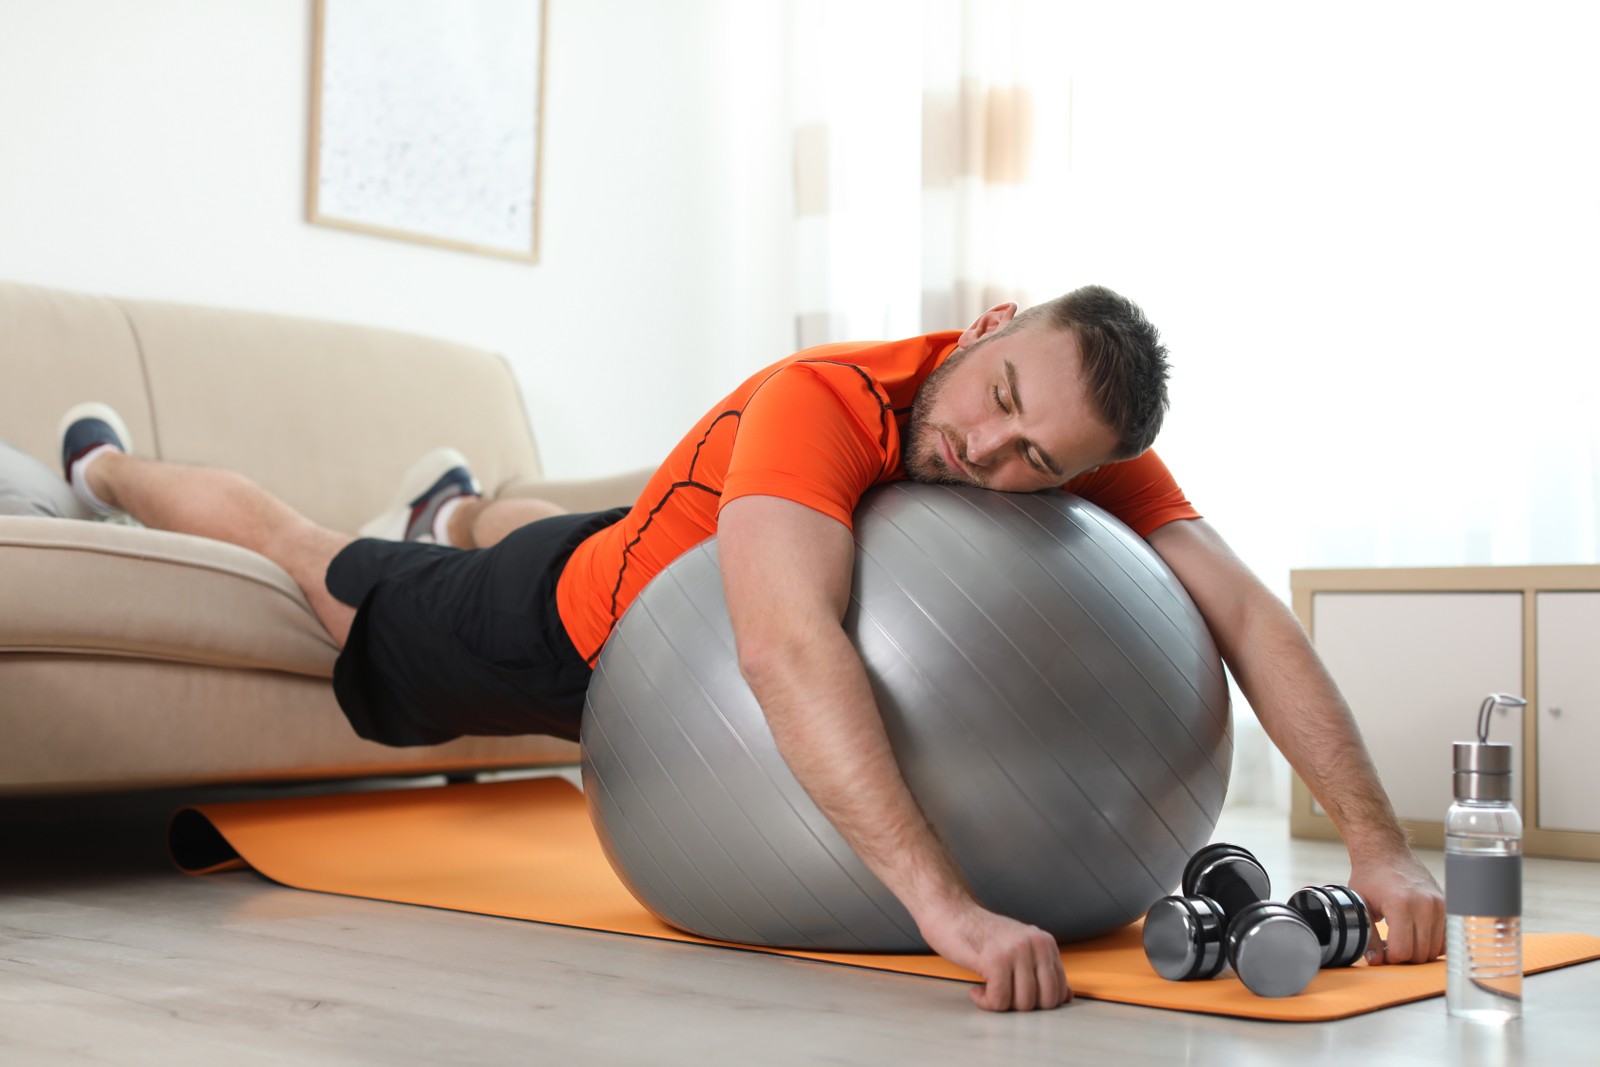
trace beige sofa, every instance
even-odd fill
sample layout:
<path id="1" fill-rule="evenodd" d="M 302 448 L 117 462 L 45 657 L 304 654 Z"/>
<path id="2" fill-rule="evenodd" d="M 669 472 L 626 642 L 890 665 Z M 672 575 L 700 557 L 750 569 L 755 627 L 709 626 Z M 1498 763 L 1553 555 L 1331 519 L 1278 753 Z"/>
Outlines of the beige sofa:
<path id="1" fill-rule="evenodd" d="M 392 749 L 356 738 L 335 703 L 329 682 L 336 651 L 289 576 L 256 553 L 217 542 L 136 527 L 40 516 L 49 505 L 17 506 L 14 485 L 8 514 L 0 514 L 0 794 L 499 769 L 574 761 L 576 746 L 547 738 L 465 739 L 432 748 Z M 512 495 L 544 496 L 578 511 L 629 502 L 642 487 L 647 471 L 596 482 L 542 482 L 538 455 L 515 378 L 501 358 L 462 346 L 383 330 L 253 313 L 110 298 L 0 282 L 0 438 L 16 448 L 8 455 L 44 475 L 22 452 L 56 471 L 58 418 L 71 404 L 93 398 L 113 404 L 127 421 L 136 454 L 240 470 L 324 525 L 350 532 L 386 505 L 405 466 L 428 450 L 446 443 L 464 452 L 484 485 Z"/>

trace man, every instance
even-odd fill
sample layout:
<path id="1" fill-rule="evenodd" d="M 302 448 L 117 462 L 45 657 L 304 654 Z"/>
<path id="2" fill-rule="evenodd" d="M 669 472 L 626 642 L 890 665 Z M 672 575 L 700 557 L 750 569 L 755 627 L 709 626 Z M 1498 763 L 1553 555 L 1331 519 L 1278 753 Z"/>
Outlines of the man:
<path id="1" fill-rule="evenodd" d="M 588 674 L 621 614 L 650 578 L 694 544 L 715 533 L 741 669 L 766 714 L 779 749 L 802 785 L 869 867 L 906 906 L 931 948 L 985 979 L 971 996 L 985 1010 L 1052 1008 L 1070 998 L 1056 946 L 1048 934 L 981 907 L 921 814 L 896 766 L 863 666 L 840 626 L 851 589 L 853 507 L 869 485 L 909 477 L 1022 493 L 1066 487 L 1107 508 L 1147 539 L 1188 589 L 1261 723 L 1338 825 L 1353 859 L 1349 882 L 1389 924 L 1388 940 L 1369 955 L 1370 963 L 1430 961 L 1443 951 L 1443 900 L 1437 886 L 1409 849 L 1347 709 L 1297 623 L 1194 510 L 1151 448 L 1165 409 L 1166 350 L 1139 308 L 1111 291 L 1090 286 L 1020 314 L 1013 303 L 989 309 L 966 330 L 877 345 L 832 345 L 804 351 L 756 374 L 701 419 L 660 467 L 633 508 L 574 516 L 537 501 L 483 501 L 467 471 L 448 456 L 414 470 L 395 510 L 373 525 L 402 540 L 355 539 L 315 525 L 240 476 L 134 458 L 111 411 L 69 412 L 62 443 L 69 481 L 91 507 L 128 512 L 147 525 L 228 540 L 265 554 L 292 574 L 342 651 L 333 680 L 340 704 L 360 735 L 391 744 L 429 744 L 461 735 L 542 732 L 576 738 Z"/>

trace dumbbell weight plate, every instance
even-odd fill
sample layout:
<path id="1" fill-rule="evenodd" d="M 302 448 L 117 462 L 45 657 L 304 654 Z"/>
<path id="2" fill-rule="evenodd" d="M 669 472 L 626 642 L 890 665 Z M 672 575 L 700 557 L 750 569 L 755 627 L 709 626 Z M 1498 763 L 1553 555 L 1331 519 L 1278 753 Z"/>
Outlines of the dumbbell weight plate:
<path id="1" fill-rule="evenodd" d="M 1182 895 L 1188 897 L 1203 895 L 1198 888 L 1200 878 L 1203 872 L 1213 868 L 1222 860 L 1232 857 L 1245 858 L 1260 868 L 1260 864 L 1253 853 L 1243 847 L 1220 842 L 1205 846 L 1193 854 L 1185 866 L 1181 882 Z"/>
<path id="2" fill-rule="evenodd" d="M 1321 967 L 1322 947 L 1312 929 L 1298 913 L 1285 905 L 1259 900 L 1241 911 L 1230 922 L 1225 939 L 1227 959 L 1242 982 L 1251 992 L 1264 997 L 1282 997 L 1296 995 L 1304 989 Z"/>
<path id="3" fill-rule="evenodd" d="M 1220 904 L 1225 914 L 1231 918 L 1250 903 L 1270 898 L 1271 893 L 1270 880 L 1263 867 L 1252 853 L 1237 846 L 1215 843 L 1197 852 L 1186 866 L 1183 881 L 1184 897 L 1207 897 Z"/>
<path id="4" fill-rule="evenodd" d="M 1147 958 L 1160 977 L 1175 981 L 1213 978 L 1221 971 L 1225 963 L 1223 945 L 1224 926 L 1221 908 L 1208 898 L 1170 896 L 1156 902 L 1147 913 L 1143 929 L 1143 941 Z"/>
<path id="5" fill-rule="evenodd" d="M 1334 898 L 1347 933 L 1345 949 L 1333 966 L 1347 966 L 1362 958 L 1366 952 L 1370 940 L 1371 922 L 1369 910 L 1362 897 L 1348 886 L 1331 885 L 1323 887 Z"/>
<path id="6" fill-rule="evenodd" d="M 1308 922 L 1322 947 L 1322 966 L 1328 968 L 1350 966 L 1364 955 L 1370 939 L 1370 924 L 1368 910 L 1359 894 L 1345 886 L 1305 887 L 1290 898 L 1288 905 Z"/>

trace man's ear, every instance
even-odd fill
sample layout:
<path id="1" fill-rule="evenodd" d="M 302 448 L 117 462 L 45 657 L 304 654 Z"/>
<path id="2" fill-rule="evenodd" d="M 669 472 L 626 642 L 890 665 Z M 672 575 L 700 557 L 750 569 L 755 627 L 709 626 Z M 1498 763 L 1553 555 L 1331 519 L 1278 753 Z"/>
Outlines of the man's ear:
<path id="1" fill-rule="evenodd" d="M 957 349 L 970 347 L 987 336 L 1000 330 L 1010 323 L 1019 310 L 1018 303 L 1008 302 L 991 308 L 978 317 L 962 334 L 957 343 Z"/>

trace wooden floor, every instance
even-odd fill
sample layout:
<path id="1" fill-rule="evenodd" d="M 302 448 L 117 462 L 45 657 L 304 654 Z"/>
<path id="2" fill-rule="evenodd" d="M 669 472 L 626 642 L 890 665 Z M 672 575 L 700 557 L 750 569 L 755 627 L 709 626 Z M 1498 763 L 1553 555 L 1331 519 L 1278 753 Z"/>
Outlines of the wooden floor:
<path id="1" fill-rule="evenodd" d="M 1600 1061 L 1600 962 L 1529 978 L 1526 1019 L 1506 1029 L 1481 1028 L 1446 1017 L 1442 997 L 1338 1023 L 1298 1025 L 1249 1022 L 1080 1001 L 1054 1013 L 996 1016 L 971 1008 L 961 985 L 759 955 L 665 943 L 290 890 L 246 871 L 191 879 L 170 869 L 163 851 L 164 820 L 174 807 L 200 793 L 0 801 L 0 1064 L 388 1064 L 445 1065 L 533 1063 L 971 1065 L 988 1064 L 1356 1064 L 1589 1065 Z M 1282 815 L 1244 809 L 1226 814 L 1216 836 L 1256 850 L 1281 886 L 1344 881 L 1348 874 L 1342 848 L 1288 839 Z M 1526 873 L 1526 926 L 1531 930 L 1600 933 L 1600 864 L 1530 860 Z"/>

